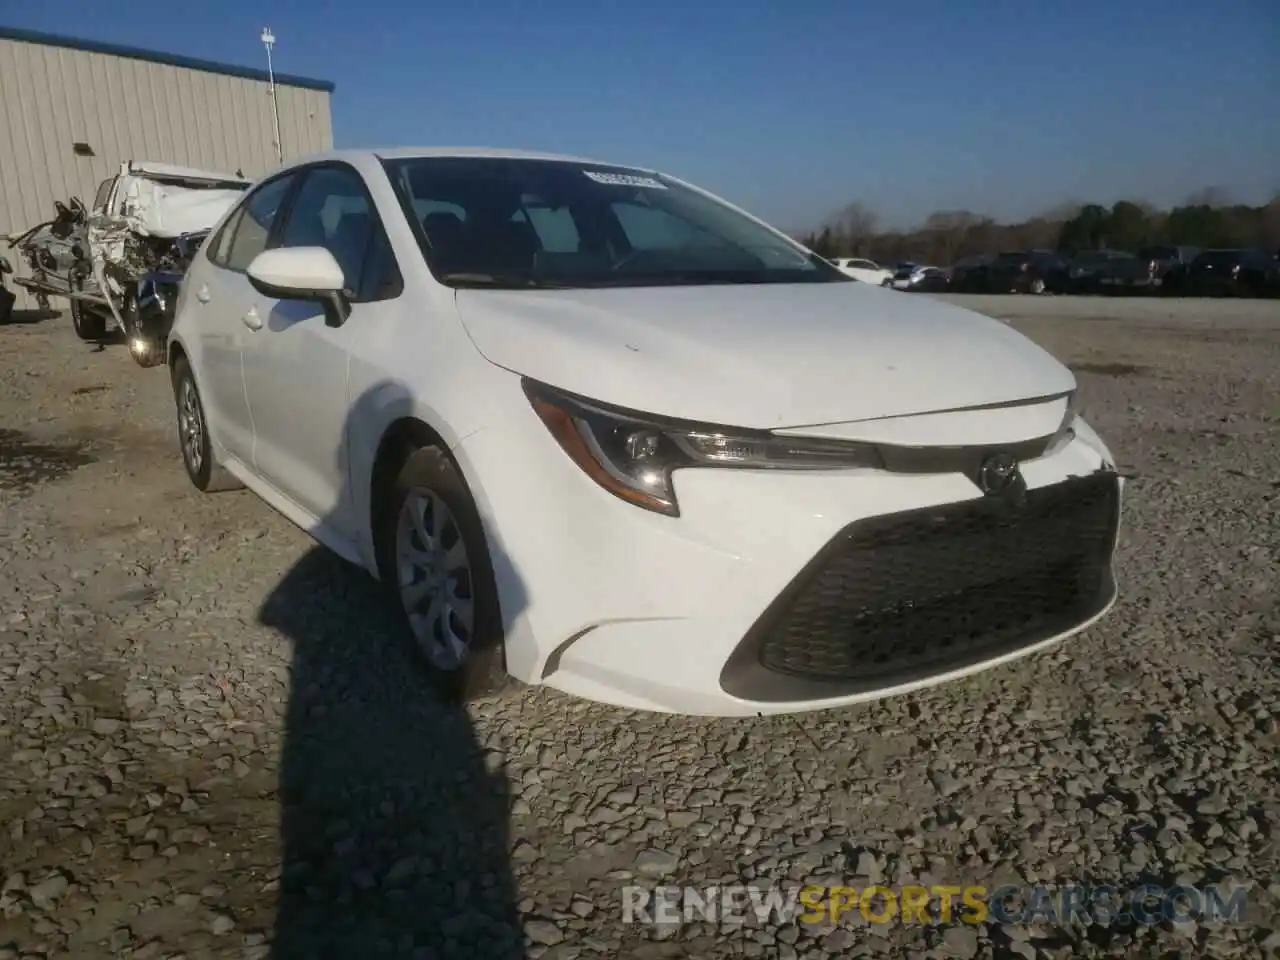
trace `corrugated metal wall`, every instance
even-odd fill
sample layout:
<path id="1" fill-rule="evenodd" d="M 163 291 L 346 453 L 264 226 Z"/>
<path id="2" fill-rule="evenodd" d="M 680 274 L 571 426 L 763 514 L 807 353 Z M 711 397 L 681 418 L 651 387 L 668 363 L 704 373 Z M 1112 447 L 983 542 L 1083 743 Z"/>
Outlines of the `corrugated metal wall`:
<path id="1" fill-rule="evenodd" d="M 269 85 L 262 81 L 112 55 L 0 38 L 0 238 L 53 217 L 55 201 L 78 196 L 90 207 L 98 183 L 117 172 L 120 162 L 138 158 L 258 177 L 277 165 Z M 282 147 L 286 159 L 332 148 L 332 128 L 329 92 L 277 84 Z M 77 141 L 89 143 L 94 156 L 77 156 L 72 148 Z M 0 248 L 21 275 L 25 273 L 5 243 Z M 20 308 L 33 305 L 17 290 Z"/>

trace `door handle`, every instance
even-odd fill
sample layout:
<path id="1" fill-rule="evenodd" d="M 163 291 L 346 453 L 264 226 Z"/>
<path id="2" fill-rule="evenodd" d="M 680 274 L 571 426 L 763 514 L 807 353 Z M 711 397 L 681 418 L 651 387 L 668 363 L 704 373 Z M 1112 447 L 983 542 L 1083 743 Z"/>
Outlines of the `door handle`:
<path id="1" fill-rule="evenodd" d="M 211 298 L 211 294 L 207 284 L 202 284 L 196 294 L 197 300 L 202 303 L 208 303 Z"/>
<path id="2" fill-rule="evenodd" d="M 250 308 L 250 310 L 242 316 L 242 321 L 246 327 L 252 330 L 258 330 L 262 328 L 263 323 L 258 313 L 255 308 Z"/>

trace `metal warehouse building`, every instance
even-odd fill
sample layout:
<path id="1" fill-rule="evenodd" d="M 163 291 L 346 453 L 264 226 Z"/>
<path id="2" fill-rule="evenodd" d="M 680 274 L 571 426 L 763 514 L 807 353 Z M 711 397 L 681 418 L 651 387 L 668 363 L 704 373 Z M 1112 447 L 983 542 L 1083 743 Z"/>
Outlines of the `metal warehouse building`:
<path id="1" fill-rule="evenodd" d="M 91 207 L 97 184 L 116 173 L 123 160 L 148 160 L 257 177 L 278 165 L 269 81 L 267 71 L 52 35 L 0 27 L 0 237 L 53 218 L 55 201 L 77 196 Z M 333 83 L 276 73 L 275 78 L 282 152 L 285 160 L 332 147 L 331 98 Z M 3 243 L 0 252 L 14 259 Z"/>

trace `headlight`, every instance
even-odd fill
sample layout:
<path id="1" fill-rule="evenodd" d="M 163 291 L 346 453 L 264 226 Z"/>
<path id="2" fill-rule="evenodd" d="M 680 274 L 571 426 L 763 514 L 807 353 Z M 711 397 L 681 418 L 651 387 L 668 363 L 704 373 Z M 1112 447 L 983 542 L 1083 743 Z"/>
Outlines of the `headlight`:
<path id="1" fill-rule="evenodd" d="M 764 431 L 744 430 L 669 420 L 614 408 L 569 395 L 527 379 L 522 382 L 534 410 L 570 458 L 597 484 L 627 502 L 673 517 L 679 514 L 670 476 L 675 469 L 697 467 L 806 470 L 825 469 L 882 468 L 884 463 L 876 449 L 862 444 L 781 437 Z"/>

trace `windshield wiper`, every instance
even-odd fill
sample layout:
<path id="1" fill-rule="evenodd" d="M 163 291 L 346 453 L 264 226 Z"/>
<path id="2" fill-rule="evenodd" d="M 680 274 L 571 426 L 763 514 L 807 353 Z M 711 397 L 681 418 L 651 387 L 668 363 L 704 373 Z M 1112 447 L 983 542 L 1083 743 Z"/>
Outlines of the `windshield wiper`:
<path id="1" fill-rule="evenodd" d="M 501 275 L 473 272 L 454 272 L 441 275 L 440 280 L 447 284 L 460 287 L 492 288 L 501 289 L 534 289 L 538 288 L 557 289 L 564 289 L 566 285 L 550 281 L 519 276 Z"/>

